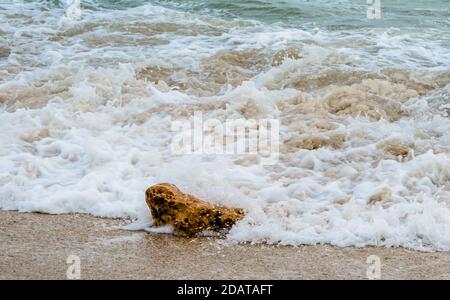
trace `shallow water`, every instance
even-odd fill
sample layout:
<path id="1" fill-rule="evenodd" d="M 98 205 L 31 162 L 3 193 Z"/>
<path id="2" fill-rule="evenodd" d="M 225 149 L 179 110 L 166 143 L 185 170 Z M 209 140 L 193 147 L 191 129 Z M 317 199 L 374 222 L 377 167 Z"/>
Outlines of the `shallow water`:
<path id="1" fill-rule="evenodd" d="M 146 227 L 152 223 L 144 201 L 144 190 L 153 183 L 167 181 L 214 203 L 244 207 L 247 217 L 232 229 L 228 236 L 230 240 L 288 244 L 329 243 L 340 246 L 397 245 L 419 249 L 450 250 L 450 18 L 448 1 L 381 1 L 381 19 L 368 19 L 366 1 L 86 1 L 82 1 L 80 19 L 67 18 L 64 1 L 0 1 L 0 208 L 56 213 L 81 212 L 100 216 L 137 218 L 138 227 Z M 255 155 L 175 155 L 169 146 L 178 132 L 172 130 L 174 120 L 189 120 L 200 110 L 204 119 L 232 120 L 245 119 L 276 119 L 281 123 L 279 157 L 275 164 L 263 164 Z"/>

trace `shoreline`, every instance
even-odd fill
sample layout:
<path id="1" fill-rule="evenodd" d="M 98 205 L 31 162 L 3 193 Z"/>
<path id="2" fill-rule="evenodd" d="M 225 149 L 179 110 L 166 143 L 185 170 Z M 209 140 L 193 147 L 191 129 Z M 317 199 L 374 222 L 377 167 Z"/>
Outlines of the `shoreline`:
<path id="1" fill-rule="evenodd" d="M 208 237 L 184 238 L 171 235 L 124 230 L 117 227 L 125 224 L 125 220 L 101 218 L 82 214 L 52 215 L 37 213 L 23 213 L 12 211 L 0 211 L 0 279 L 67 279 L 66 273 L 69 266 L 67 259 L 71 254 L 80 257 L 81 279 L 367 279 L 367 258 L 371 255 L 377 255 L 381 262 L 381 279 L 450 279 L 450 252 L 438 252 L 428 253 L 399 248 L 366 247 L 362 248 L 343 248 L 327 245 L 282 246 L 272 245 L 231 244 L 220 242 L 220 239 Z"/>

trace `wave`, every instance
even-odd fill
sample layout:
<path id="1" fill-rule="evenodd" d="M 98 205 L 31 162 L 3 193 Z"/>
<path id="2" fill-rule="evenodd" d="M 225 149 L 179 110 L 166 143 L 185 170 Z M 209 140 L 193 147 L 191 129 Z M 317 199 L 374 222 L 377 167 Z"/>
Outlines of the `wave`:
<path id="1" fill-rule="evenodd" d="M 231 241 L 276 243 L 293 245 L 302 244 L 329 243 L 340 246 L 401 246 L 422 250 L 450 250 L 450 240 L 447 233 L 450 228 L 450 120 L 449 116 L 450 72 L 449 40 L 438 28 L 425 32 L 399 28 L 310 29 L 271 23 L 266 20 L 218 16 L 214 13 L 194 13 L 183 7 L 174 9 L 152 4 L 130 7 L 126 0 L 118 11 L 113 7 L 84 10 L 81 20 L 61 20 L 64 11 L 56 1 L 54 9 L 42 9 L 42 3 L 28 1 L 1 9 L 0 52 L 0 209 L 54 213 L 88 213 L 99 216 L 137 219 L 142 229 L 153 222 L 144 201 L 144 190 L 153 183 L 169 181 L 186 191 L 217 204 L 243 207 L 247 212 L 245 219 L 235 226 L 227 237 Z M 278 161 L 271 165 L 261 164 L 259 158 L 251 155 L 174 155 L 169 146 L 176 133 L 171 128 L 175 120 L 191 121 L 196 112 L 202 112 L 205 119 L 236 122 L 242 119 L 277 119 L 280 123 L 280 145 Z M 256 0 L 245 5 L 260 5 Z"/>

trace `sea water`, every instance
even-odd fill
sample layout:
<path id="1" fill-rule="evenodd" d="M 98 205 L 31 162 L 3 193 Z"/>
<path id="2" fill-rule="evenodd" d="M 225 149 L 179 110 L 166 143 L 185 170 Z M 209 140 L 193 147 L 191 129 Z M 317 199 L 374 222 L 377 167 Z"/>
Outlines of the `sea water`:
<path id="1" fill-rule="evenodd" d="M 362 0 L 302 0 L 118 1 L 98 0 L 74 1 L 0 0 L 0 208 L 4 210 L 35 211 L 51 213 L 87 213 L 98 216 L 135 219 L 138 228 L 150 227 L 152 220 L 144 200 L 146 188 L 158 182 L 169 182 L 212 203 L 245 208 L 246 216 L 228 234 L 228 239 L 239 242 L 261 242 L 291 245 L 325 243 L 341 246 L 401 246 L 417 249 L 450 250 L 450 3 L 446 0 L 421 1 L 415 0 L 366 1 Z M 173 153 L 170 146 L 178 132 L 172 130 L 174 120 L 189 120 L 199 111 L 204 118 L 225 121 L 244 119 L 278 121 L 280 143 L 276 162 L 264 164 L 252 155 Z"/>

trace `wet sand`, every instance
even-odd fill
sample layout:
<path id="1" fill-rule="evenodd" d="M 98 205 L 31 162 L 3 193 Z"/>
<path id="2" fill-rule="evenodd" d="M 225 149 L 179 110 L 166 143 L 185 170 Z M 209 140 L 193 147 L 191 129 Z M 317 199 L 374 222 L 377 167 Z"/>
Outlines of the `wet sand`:
<path id="1" fill-rule="evenodd" d="M 356 248 L 340 248 L 327 245 L 307 246 L 232 245 L 216 238 L 185 238 L 162 234 L 154 234 L 138 231 L 128 231 L 117 228 L 127 222 L 123 220 L 105 219 L 81 214 L 65 215 L 54 215 L 0 211 L 0 279 L 66 279 L 66 273 L 69 266 L 67 259 L 69 255 L 76 255 L 80 258 L 81 272 L 81 279 L 365 279 L 368 265 L 366 261 L 369 255 L 378 255 L 381 261 L 381 279 L 450 279 L 450 252 L 425 253 L 399 248 L 380 248 L 376 247 Z"/>

